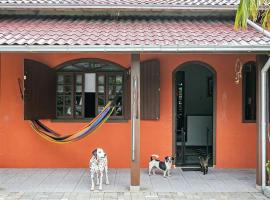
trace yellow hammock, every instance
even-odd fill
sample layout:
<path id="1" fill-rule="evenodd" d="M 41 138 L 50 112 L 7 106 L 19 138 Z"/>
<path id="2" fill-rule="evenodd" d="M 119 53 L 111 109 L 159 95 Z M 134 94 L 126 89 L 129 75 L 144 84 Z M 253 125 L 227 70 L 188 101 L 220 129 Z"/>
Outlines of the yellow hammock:
<path id="1" fill-rule="evenodd" d="M 115 108 L 111 106 L 112 102 L 108 102 L 108 103 L 103 109 L 100 114 L 95 117 L 90 123 L 77 132 L 66 136 L 62 136 L 58 133 L 50 129 L 43 124 L 38 120 L 31 120 L 30 123 L 32 128 L 42 137 L 47 140 L 51 142 L 60 144 L 67 143 L 79 140 L 89 135 L 95 130 L 101 126 L 110 116 L 113 112 Z"/>

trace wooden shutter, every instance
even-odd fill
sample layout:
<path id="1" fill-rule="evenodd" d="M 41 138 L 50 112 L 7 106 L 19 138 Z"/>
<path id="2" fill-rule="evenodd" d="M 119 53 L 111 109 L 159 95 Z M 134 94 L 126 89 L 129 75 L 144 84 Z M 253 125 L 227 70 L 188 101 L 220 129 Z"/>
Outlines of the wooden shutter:
<path id="1" fill-rule="evenodd" d="M 149 60 L 141 63 L 141 69 L 140 73 L 141 83 L 141 119 L 144 120 L 158 120 L 160 117 L 160 64 L 158 60 Z"/>
<path id="2" fill-rule="evenodd" d="M 43 119 L 50 119 L 55 118 L 56 114 L 56 74 L 54 70 L 46 65 L 36 61 L 25 59 L 24 62 L 24 120 Z"/>
<path id="3" fill-rule="evenodd" d="M 125 83 L 124 81 L 125 86 L 124 91 L 125 91 L 124 98 L 124 118 L 125 120 L 129 120 L 131 117 L 131 86 L 130 71 L 130 67 L 125 74 Z"/>

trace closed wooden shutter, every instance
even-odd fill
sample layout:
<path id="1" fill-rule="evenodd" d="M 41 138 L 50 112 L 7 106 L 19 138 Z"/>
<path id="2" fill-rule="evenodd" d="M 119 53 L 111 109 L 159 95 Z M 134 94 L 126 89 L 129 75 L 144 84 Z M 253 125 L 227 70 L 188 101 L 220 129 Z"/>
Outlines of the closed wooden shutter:
<path id="1" fill-rule="evenodd" d="M 149 60 L 141 63 L 141 69 L 140 73 L 141 81 L 141 119 L 144 120 L 158 120 L 160 117 L 160 64 L 158 60 Z"/>
<path id="2" fill-rule="evenodd" d="M 56 114 L 56 74 L 54 70 L 46 65 L 36 61 L 25 59 L 24 62 L 24 120 L 45 119 L 51 119 L 55 118 Z"/>
<path id="3" fill-rule="evenodd" d="M 130 74 L 130 70 L 129 68 L 125 74 L 125 80 L 124 85 L 125 83 L 124 93 L 125 91 L 124 98 L 124 119 L 127 120 L 131 119 L 131 83 Z"/>

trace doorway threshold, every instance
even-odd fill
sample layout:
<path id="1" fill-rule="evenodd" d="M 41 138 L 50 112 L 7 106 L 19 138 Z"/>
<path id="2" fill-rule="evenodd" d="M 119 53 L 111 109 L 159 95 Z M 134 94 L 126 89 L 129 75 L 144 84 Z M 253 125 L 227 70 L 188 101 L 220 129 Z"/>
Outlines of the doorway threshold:
<path id="1" fill-rule="evenodd" d="M 201 171 L 201 168 L 199 167 L 181 167 L 181 169 L 183 172 L 194 171 Z"/>

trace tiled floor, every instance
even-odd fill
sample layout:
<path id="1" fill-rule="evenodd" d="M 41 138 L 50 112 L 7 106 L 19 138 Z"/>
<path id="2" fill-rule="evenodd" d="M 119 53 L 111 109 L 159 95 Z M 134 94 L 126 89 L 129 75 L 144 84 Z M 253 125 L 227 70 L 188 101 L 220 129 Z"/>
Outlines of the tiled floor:
<path id="1" fill-rule="evenodd" d="M 181 168 L 177 168 L 172 171 L 172 176 L 168 178 L 163 178 L 162 174 L 158 174 L 154 176 L 149 176 L 146 169 L 141 169 L 141 192 L 177 192 L 192 193 L 196 192 L 201 193 L 224 192 L 258 192 L 255 187 L 255 170 L 232 170 L 210 169 L 208 174 L 204 176 L 201 172 L 182 172 Z M 0 168 L 0 192 L 76 192 L 90 192 L 90 181 L 88 169 L 6 169 Z M 110 169 L 109 173 L 110 185 L 104 185 L 103 190 L 107 192 L 125 192 L 129 191 L 130 177 L 130 169 Z"/>
<path id="2" fill-rule="evenodd" d="M 241 193 L 237 192 L 237 193 L 232 192 L 226 193 L 175 193 L 172 192 L 168 193 L 144 192 L 83 192 L 77 193 L 76 192 L 70 193 L 58 192 L 50 193 L 52 192 L 39 193 L 41 192 L 33 193 L 28 193 L 30 192 L 24 193 L 20 192 L 16 193 L 12 192 L 8 193 L 0 193 L 0 200 L 117 200 L 115 199 L 122 200 L 268 200 L 260 193 L 253 193 L 249 192 Z"/>

